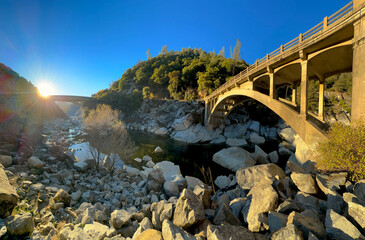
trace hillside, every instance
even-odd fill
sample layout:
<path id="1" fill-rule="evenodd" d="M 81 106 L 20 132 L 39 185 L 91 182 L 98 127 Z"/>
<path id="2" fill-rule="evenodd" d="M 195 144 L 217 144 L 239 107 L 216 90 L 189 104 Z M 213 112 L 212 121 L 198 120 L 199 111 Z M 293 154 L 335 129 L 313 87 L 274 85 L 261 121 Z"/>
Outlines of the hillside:
<path id="1" fill-rule="evenodd" d="M 124 111 L 129 111 L 127 105 L 134 103 L 138 104 L 142 98 L 161 99 L 191 100 L 203 97 L 210 93 L 227 81 L 233 76 L 245 69 L 249 65 L 244 61 L 240 59 L 236 45 L 232 58 L 224 58 L 224 49 L 218 55 L 214 52 L 207 52 L 201 49 L 196 49 L 186 48 L 179 51 L 168 51 L 165 45 L 159 55 L 145 61 L 141 61 L 131 68 L 126 70 L 118 81 L 113 82 L 110 88 L 102 90 L 95 94 L 94 97 L 102 102 L 107 103 Z"/>

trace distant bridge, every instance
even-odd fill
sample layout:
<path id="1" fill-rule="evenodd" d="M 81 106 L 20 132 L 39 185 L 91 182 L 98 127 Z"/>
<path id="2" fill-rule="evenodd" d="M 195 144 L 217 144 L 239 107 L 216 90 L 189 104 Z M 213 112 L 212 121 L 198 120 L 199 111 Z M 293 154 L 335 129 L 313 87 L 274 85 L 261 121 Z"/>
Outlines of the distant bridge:
<path id="1" fill-rule="evenodd" d="M 74 103 L 85 102 L 90 100 L 94 98 L 90 97 L 79 96 L 65 95 L 50 95 L 46 98 L 56 101 L 63 102 L 70 102 Z"/>
<path id="2" fill-rule="evenodd" d="M 272 110 L 288 123 L 310 147 L 314 147 L 315 144 L 324 139 L 324 79 L 335 74 L 352 71 L 353 80 L 352 95 L 352 120 L 360 119 L 365 120 L 365 0 L 354 0 L 337 12 L 328 17 L 311 29 L 294 39 L 258 60 L 205 98 L 205 125 L 215 127 L 223 124 L 224 120 L 233 109 L 247 99 L 257 100 Z M 319 91 L 318 114 L 308 113 L 308 83 L 310 79 L 319 79 Z M 278 88 L 289 85 L 293 89 L 290 100 L 278 97 Z M 296 102 L 297 89 L 300 85 L 300 100 Z"/>

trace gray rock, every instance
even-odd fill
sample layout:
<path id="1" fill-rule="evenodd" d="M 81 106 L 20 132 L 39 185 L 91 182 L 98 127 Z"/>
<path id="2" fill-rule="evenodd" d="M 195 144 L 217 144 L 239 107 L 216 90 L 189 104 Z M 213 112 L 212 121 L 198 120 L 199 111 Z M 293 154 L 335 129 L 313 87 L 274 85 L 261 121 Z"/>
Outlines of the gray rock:
<path id="1" fill-rule="evenodd" d="M 299 213 L 300 209 L 299 207 L 294 200 L 290 199 L 286 199 L 283 203 L 280 204 L 276 210 L 277 212 L 282 213 L 288 214 L 293 211 L 298 211 Z"/>
<path id="2" fill-rule="evenodd" d="M 26 234 L 32 233 L 34 228 L 34 224 L 32 216 L 30 213 L 26 213 L 28 214 L 11 216 L 5 219 L 5 223 L 9 233 L 12 235 L 18 236 Z"/>
<path id="3" fill-rule="evenodd" d="M 295 138 L 294 137 L 296 133 L 292 128 L 285 128 L 281 130 L 278 130 L 278 133 L 281 138 L 290 143 L 294 142 Z"/>
<path id="4" fill-rule="evenodd" d="M 246 140 L 245 139 L 231 138 L 227 138 L 226 142 L 226 146 L 227 145 L 231 147 L 244 147 L 248 146 L 248 144 Z"/>
<path id="5" fill-rule="evenodd" d="M 273 151 L 268 154 L 268 155 L 270 162 L 277 164 L 279 161 L 279 156 L 277 152 L 278 151 Z"/>
<path id="6" fill-rule="evenodd" d="M 348 193 L 344 193 L 343 196 L 343 200 L 346 202 L 347 206 L 347 210 L 348 214 L 361 228 L 365 229 L 365 202 L 362 201 L 357 198 L 354 194 Z"/>
<path id="7" fill-rule="evenodd" d="M 179 193 L 180 195 L 178 184 L 174 182 L 165 182 L 163 186 L 164 191 L 167 196 L 167 197 L 171 197 L 174 196 L 179 197 Z"/>
<path id="8" fill-rule="evenodd" d="M 268 216 L 268 220 L 270 232 L 275 232 L 280 229 L 285 227 L 287 225 L 288 217 L 287 215 L 273 211 L 269 211 Z"/>
<path id="9" fill-rule="evenodd" d="M 187 188 L 190 190 L 194 190 L 196 186 L 201 186 L 199 187 L 205 188 L 205 184 L 199 179 L 191 176 L 186 176 L 185 179 L 187 184 Z"/>
<path id="10" fill-rule="evenodd" d="M 256 145 L 260 145 L 265 143 L 265 138 L 260 136 L 255 132 L 254 132 L 250 134 L 250 138 L 249 138 L 251 143 Z"/>
<path id="11" fill-rule="evenodd" d="M 10 214 L 13 209 L 16 205 L 19 197 L 16 191 L 12 185 L 11 185 L 5 172 L 1 165 L 0 166 L 0 183 L 1 181 L 0 188 L 0 218 L 3 218 Z"/>
<path id="12" fill-rule="evenodd" d="M 328 209 L 326 213 L 326 218 L 325 222 L 326 230 L 329 236 L 333 239 L 341 239 L 345 240 L 356 239 L 365 239 L 365 238 L 355 226 L 349 221 L 344 217 L 340 215 L 334 211 L 330 209 Z"/>
<path id="13" fill-rule="evenodd" d="M 27 160 L 28 167 L 30 168 L 34 168 L 39 169 L 43 168 L 44 164 L 38 157 L 33 156 L 31 157 Z"/>
<path id="14" fill-rule="evenodd" d="M 240 138 L 244 137 L 247 130 L 243 125 L 239 124 L 233 124 L 226 127 L 224 131 L 224 136 L 227 138 Z"/>
<path id="15" fill-rule="evenodd" d="M 302 173 L 292 172 L 291 177 L 291 178 L 296 186 L 297 186 L 299 190 L 305 193 L 312 194 L 317 194 L 318 192 L 318 188 L 314 179 L 312 175 L 310 174 L 306 174 Z"/>
<path id="16" fill-rule="evenodd" d="M 154 131 L 154 134 L 161 135 L 167 135 L 168 133 L 168 129 L 164 127 L 160 127 L 162 128 L 158 128 L 158 129 Z"/>
<path id="17" fill-rule="evenodd" d="M 162 224 L 162 233 L 163 239 L 168 239 L 187 240 L 196 240 L 196 238 L 194 236 L 187 232 L 182 228 L 178 226 L 177 226 L 168 220 L 166 218 Z"/>
<path id="18" fill-rule="evenodd" d="M 279 196 L 271 185 L 271 181 L 267 179 L 263 179 L 262 181 L 255 184 L 248 194 L 248 196 L 252 195 L 252 199 L 247 217 L 248 227 L 250 231 L 257 232 L 264 230 L 266 230 L 266 227 L 262 225 L 259 218 L 261 213 L 266 213 L 274 210 L 278 207 L 279 203 Z"/>
<path id="19" fill-rule="evenodd" d="M 109 227 L 100 223 L 96 222 L 91 223 L 93 224 L 86 224 L 84 228 L 84 232 L 94 239 L 101 240 L 105 237 L 107 232 L 109 229 Z"/>
<path id="20" fill-rule="evenodd" d="M 219 189 L 225 188 L 229 186 L 231 182 L 230 178 L 226 176 L 221 175 L 216 178 L 214 182 L 216 186 L 218 186 Z"/>
<path id="21" fill-rule="evenodd" d="M 294 154 L 293 152 L 288 149 L 284 147 L 280 147 L 278 150 L 279 155 L 283 157 L 289 157 Z"/>
<path id="22" fill-rule="evenodd" d="M 85 173 L 88 169 L 88 164 L 85 162 L 76 162 L 78 163 L 74 163 L 74 168 L 79 172 Z"/>
<path id="23" fill-rule="evenodd" d="M 127 211 L 123 209 L 119 210 L 115 210 L 111 213 L 110 226 L 114 227 L 115 229 L 119 229 L 128 223 L 129 223 L 130 220 L 132 216 L 132 214 Z"/>
<path id="24" fill-rule="evenodd" d="M 1 155 L 0 156 L 0 164 L 1 164 L 6 168 L 11 166 L 12 164 L 12 158 L 11 156 Z"/>
<path id="25" fill-rule="evenodd" d="M 360 200 L 365 201 L 365 179 L 358 181 L 354 186 L 354 188 L 353 192 Z"/>
<path id="26" fill-rule="evenodd" d="M 321 174 L 317 174 L 316 177 L 317 183 L 319 187 L 326 195 L 332 191 L 336 191 L 340 189 L 340 187 L 345 185 L 346 181 L 347 173 L 345 172 L 341 172 L 339 173 L 333 173 L 329 175 Z"/>
<path id="27" fill-rule="evenodd" d="M 78 202 L 80 199 L 82 195 L 82 192 L 80 190 L 76 190 L 78 191 L 72 193 L 71 196 L 72 200 Z"/>
<path id="28" fill-rule="evenodd" d="M 225 225 L 218 226 L 212 225 L 208 225 L 207 232 L 207 240 L 228 240 L 226 239 L 235 240 L 254 240 L 256 239 L 253 233 L 251 232 L 246 228 L 242 226 L 236 226 L 228 224 L 223 224 Z"/>
<path id="29" fill-rule="evenodd" d="M 246 200 L 247 202 L 247 198 L 236 198 L 232 200 L 231 200 L 229 204 L 229 206 L 233 214 L 234 214 L 236 218 L 239 218 L 240 214 L 241 210 L 242 212 L 243 205 L 244 207 Z"/>
<path id="30" fill-rule="evenodd" d="M 326 202 L 328 210 L 329 209 L 331 209 L 338 213 L 341 213 L 342 211 L 343 205 L 344 207 L 344 202 L 340 194 L 335 191 L 333 191 L 327 194 L 327 202 Z"/>
<path id="31" fill-rule="evenodd" d="M 212 192 L 212 188 L 210 187 L 202 187 L 198 185 L 197 185 L 194 190 L 194 194 L 198 197 L 203 204 L 204 206 L 204 208 L 210 208 L 210 197 Z"/>
<path id="32" fill-rule="evenodd" d="M 70 240 L 92 240 L 95 238 L 93 238 L 89 235 L 84 232 L 82 228 L 74 228 L 69 234 L 67 239 Z"/>
<path id="33" fill-rule="evenodd" d="M 54 197 L 54 201 L 57 203 L 60 203 L 61 202 L 65 204 L 65 205 L 69 205 L 72 199 L 71 195 L 67 193 L 67 192 L 62 189 L 60 189 L 56 194 Z"/>
<path id="34" fill-rule="evenodd" d="M 293 224 L 288 224 L 287 226 L 277 231 L 273 234 L 271 239 L 274 240 L 304 240 L 303 233 Z"/>
<path id="35" fill-rule="evenodd" d="M 268 164 L 259 165 L 251 167 L 243 168 L 239 169 L 236 173 L 237 181 L 241 188 L 246 189 L 251 189 L 255 184 L 259 182 L 264 178 L 268 178 L 272 180 L 274 180 L 276 175 L 277 176 L 281 179 L 285 178 L 285 174 L 283 170 L 279 167 L 276 165 L 272 163 Z"/>
<path id="36" fill-rule="evenodd" d="M 254 131 L 258 133 L 260 132 L 260 123 L 257 121 L 251 121 L 251 123 L 248 128 L 250 130 Z"/>
<path id="37" fill-rule="evenodd" d="M 322 222 L 319 221 L 314 218 L 309 217 L 293 211 L 293 212 L 289 214 L 288 219 L 288 223 L 286 224 L 293 224 L 297 227 L 303 232 L 305 239 L 307 239 L 309 235 L 310 231 L 311 232 L 317 237 L 320 239 L 324 239 L 326 238 L 326 234 L 325 227 Z"/>
<path id="38" fill-rule="evenodd" d="M 175 212 L 174 214 L 173 223 L 178 226 L 185 228 L 187 228 L 196 223 L 199 221 L 203 220 L 205 218 L 204 207 L 203 203 L 200 200 L 192 191 L 188 189 L 184 189 L 181 195 L 176 204 Z"/>
<path id="39" fill-rule="evenodd" d="M 223 149 L 213 155 L 213 161 L 219 164 L 224 167 L 229 169 L 235 172 L 236 171 L 241 168 L 244 168 L 253 166 L 257 163 L 256 162 L 251 156 L 249 152 L 241 148 L 237 147 L 232 147 L 224 149 Z"/>
<path id="40" fill-rule="evenodd" d="M 219 225 L 225 222 L 226 222 L 232 225 L 240 226 L 241 224 L 241 223 L 238 218 L 234 215 L 228 206 L 224 203 L 219 207 L 218 207 L 215 213 L 214 218 L 213 220 L 214 224 Z"/>
<path id="41" fill-rule="evenodd" d="M 261 164 L 265 164 L 269 163 L 268 158 L 268 154 L 263 151 L 258 145 L 255 145 L 255 152 L 254 152 L 257 156 L 257 163 Z"/>
<path id="42" fill-rule="evenodd" d="M 156 153 L 163 153 L 163 151 L 161 147 L 157 146 L 154 151 Z"/>
<path id="43" fill-rule="evenodd" d="M 298 206 L 303 209 L 313 209 L 318 210 L 320 209 L 319 204 L 319 199 L 311 195 L 307 194 L 303 192 L 298 192 L 295 197 L 295 199 L 294 199 Z"/>

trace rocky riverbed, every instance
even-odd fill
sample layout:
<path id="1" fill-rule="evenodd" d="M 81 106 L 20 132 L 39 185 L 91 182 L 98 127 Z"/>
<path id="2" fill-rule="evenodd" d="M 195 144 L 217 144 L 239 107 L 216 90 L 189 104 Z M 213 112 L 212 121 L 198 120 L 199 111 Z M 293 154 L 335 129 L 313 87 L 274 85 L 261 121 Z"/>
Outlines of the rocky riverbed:
<path id="1" fill-rule="evenodd" d="M 86 159 L 81 166 L 75 154 L 68 150 L 68 146 L 82 142 L 85 135 L 79 125 L 70 121 L 56 122 L 45 127 L 44 137 L 45 141 L 35 149 L 33 156 L 28 159 L 24 165 L 13 165 L 14 157 L 7 155 L 0 155 L 0 238 L 69 239 L 233 239 L 365 239 L 365 179 L 353 184 L 347 180 L 347 173 L 342 172 L 329 174 L 318 173 L 309 162 L 302 164 L 301 141 L 290 128 L 283 123 L 274 128 L 262 125 L 245 117 L 229 119 L 229 125 L 218 134 L 224 137 L 228 147 L 215 153 L 212 160 L 232 170 L 234 174 L 217 176 L 209 185 L 194 177 L 181 174 L 180 167 L 169 161 L 155 162 L 150 156 L 140 156 L 142 170 L 127 166 L 117 167 L 112 175 L 101 166 L 99 171 L 95 171 L 95 160 Z M 266 153 L 261 147 L 262 142 L 274 137 L 282 140 L 277 150 Z M 177 120 L 169 120 L 170 127 L 164 125 L 170 134 L 179 130 L 173 127 Z M 254 147 L 254 152 L 249 152 L 242 147 L 243 140 Z M 237 145 L 230 145 L 228 139 L 241 142 Z M 187 116 L 182 112 L 179 119 Z M 194 122 L 188 129 L 199 124 Z"/>

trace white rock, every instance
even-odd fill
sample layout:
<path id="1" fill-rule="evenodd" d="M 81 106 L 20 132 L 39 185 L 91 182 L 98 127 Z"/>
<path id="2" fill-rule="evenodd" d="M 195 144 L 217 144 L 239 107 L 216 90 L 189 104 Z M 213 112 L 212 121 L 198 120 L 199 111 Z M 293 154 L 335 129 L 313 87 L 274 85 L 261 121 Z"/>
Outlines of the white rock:
<path id="1" fill-rule="evenodd" d="M 153 168 L 157 168 L 162 170 L 164 177 L 166 181 L 179 181 L 183 179 L 183 177 L 181 174 L 180 168 L 179 165 L 175 165 L 175 164 L 169 161 L 162 161 L 155 164 L 157 165 Z"/>
<path id="2" fill-rule="evenodd" d="M 143 157 L 143 161 L 149 162 L 147 161 L 152 161 L 152 158 L 150 156 L 146 155 Z"/>
<path id="3" fill-rule="evenodd" d="M 205 127 L 200 124 L 196 124 L 198 125 L 191 126 L 190 128 L 180 131 L 176 131 L 171 137 L 176 140 L 179 141 L 183 142 L 190 143 L 207 142 L 212 140 L 211 134 L 213 134 L 205 128 Z"/>
<path id="4" fill-rule="evenodd" d="M 285 140 L 290 143 L 292 143 L 295 139 L 296 132 L 291 128 L 285 128 L 281 130 L 278 130 L 278 132 L 279 136 Z"/>
<path id="5" fill-rule="evenodd" d="M 108 226 L 102 224 L 95 221 L 91 224 L 86 224 L 84 228 L 84 232 L 91 236 L 94 239 L 100 240 L 104 239 L 109 228 Z"/>
<path id="6" fill-rule="evenodd" d="M 135 161 L 140 163 L 142 160 L 141 158 L 136 158 L 134 159 Z"/>
<path id="7" fill-rule="evenodd" d="M 157 146 L 154 151 L 156 153 L 163 153 L 163 149 L 162 151 L 161 147 Z"/>
<path id="8" fill-rule="evenodd" d="M 247 151 L 241 148 L 237 147 L 232 147 L 224 149 L 223 149 L 213 155 L 213 161 L 219 164 L 224 167 L 236 172 L 238 169 L 243 168 L 254 166 L 256 162 L 251 156 L 251 154 Z"/>
<path id="9" fill-rule="evenodd" d="M 153 168 L 155 165 L 156 164 L 152 161 L 148 161 L 146 165 L 148 168 Z"/>

